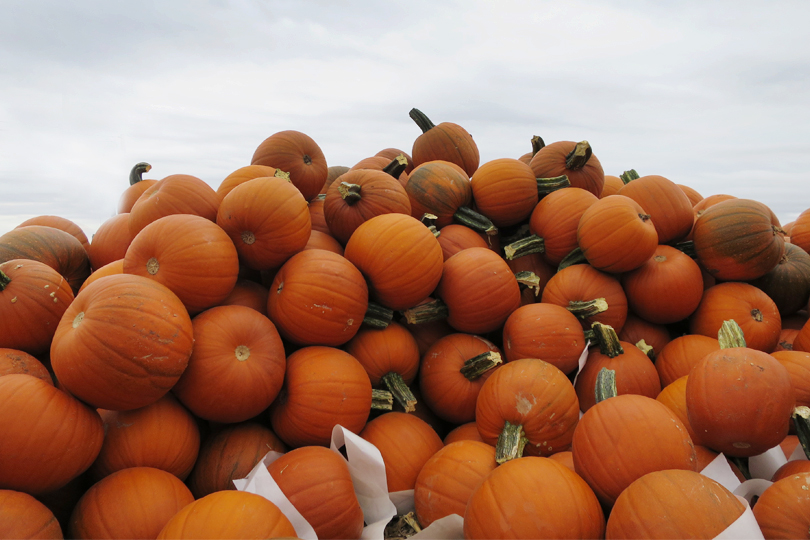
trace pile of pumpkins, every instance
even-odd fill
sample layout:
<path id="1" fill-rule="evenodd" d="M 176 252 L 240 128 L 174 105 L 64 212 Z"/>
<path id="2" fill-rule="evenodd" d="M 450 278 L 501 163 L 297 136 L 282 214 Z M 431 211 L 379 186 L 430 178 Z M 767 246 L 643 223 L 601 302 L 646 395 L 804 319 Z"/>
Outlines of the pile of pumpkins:
<path id="1" fill-rule="evenodd" d="M 175 173 L 160 180 L 142 179 L 150 165 L 136 164 L 114 215 L 89 240 L 75 223 L 55 215 L 31 218 L 0 239 L 0 538 L 295 538 L 296 530 L 282 511 L 266 498 L 233 488 L 271 449 L 284 454 L 268 468 L 284 494 L 321 538 L 359 538 L 366 525 L 344 457 L 328 448 L 334 426 L 340 425 L 376 446 L 384 461 L 389 493 L 413 491 L 412 533 L 450 514 L 462 516 L 464 538 L 714 538 L 742 515 L 746 504 L 700 471 L 722 451 L 744 478 L 747 459 L 781 445 L 787 455 L 807 439 L 802 406 L 810 406 L 810 209 L 785 225 L 762 203 L 729 195 L 707 195 L 658 175 L 606 175 L 588 142 L 532 140 L 532 152 L 481 164 L 473 137 L 457 123 L 434 124 L 416 108 L 410 114 L 422 131 L 409 154 L 392 147 L 349 167 L 329 166 L 316 142 L 299 131 L 280 131 L 259 144 L 250 163 L 227 176 L 216 190 L 195 176 Z M 807 537 L 810 524 L 810 461 L 791 461 L 752 507 L 765 538 Z"/>

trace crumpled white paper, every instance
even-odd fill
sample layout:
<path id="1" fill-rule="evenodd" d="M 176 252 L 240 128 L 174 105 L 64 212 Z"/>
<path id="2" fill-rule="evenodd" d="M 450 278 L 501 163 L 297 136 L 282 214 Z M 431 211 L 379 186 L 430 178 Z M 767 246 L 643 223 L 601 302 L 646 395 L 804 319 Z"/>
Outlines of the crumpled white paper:
<path id="1" fill-rule="evenodd" d="M 764 537 L 747 500 L 740 496 L 736 496 L 746 507 L 743 513 L 736 521 L 715 537 L 715 540 L 764 540 Z"/>
<path id="2" fill-rule="evenodd" d="M 722 485 L 736 496 L 745 504 L 746 508 L 742 515 L 726 529 L 714 538 L 718 540 L 731 540 L 735 539 L 746 540 L 759 540 L 764 538 L 751 509 L 749 502 L 745 497 L 753 487 L 755 482 L 769 482 L 761 479 L 751 480 L 741 483 L 729 465 L 723 453 L 721 453 L 699 473 L 714 480 Z"/>
<path id="3" fill-rule="evenodd" d="M 748 461 L 750 475 L 755 478 L 770 480 L 778 469 L 788 461 L 781 446 L 777 445 L 760 455 L 750 457 Z"/>

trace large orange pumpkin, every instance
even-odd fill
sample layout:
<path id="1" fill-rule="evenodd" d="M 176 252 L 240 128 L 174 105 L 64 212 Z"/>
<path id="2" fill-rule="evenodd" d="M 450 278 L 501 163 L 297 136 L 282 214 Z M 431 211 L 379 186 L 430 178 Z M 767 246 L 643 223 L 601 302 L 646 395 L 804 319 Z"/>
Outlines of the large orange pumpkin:
<path id="1" fill-rule="evenodd" d="M 687 236 L 693 227 L 694 217 L 692 204 L 684 191 L 672 181 L 662 176 L 656 175 L 648 175 L 632 180 L 619 190 L 618 194 L 626 196 L 637 202 L 650 217 L 658 235 L 659 243 L 666 244 L 680 240 Z"/>
<path id="2" fill-rule="evenodd" d="M 42 503 L 29 494 L 12 490 L 0 489 L 0 537 L 11 539 L 45 539 L 61 540 L 63 536 L 61 527 L 53 512 Z"/>
<path id="3" fill-rule="evenodd" d="M 87 251 L 90 244 L 87 237 L 80 227 L 74 222 L 64 217 L 52 215 L 43 215 L 27 219 L 18 225 L 16 228 L 32 225 L 39 225 L 51 227 L 61 230 L 70 234 L 76 238 Z"/>
<path id="4" fill-rule="evenodd" d="M 538 201 L 537 183 L 533 172 L 528 165 L 518 160 L 510 158 L 500 158 L 486 163 L 477 169 L 470 179 L 471 186 L 476 208 L 493 222 L 497 227 L 504 227 L 514 225 L 523 221 L 532 213 Z"/>
<path id="5" fill-rule="evenodd" d="M 577 229 L 581 218 L 586 209 L 599 199 L 590 191 L 579 188 L 563 188 L 550 193 L 538 202 L 531 214 L 529 223 L 531 232 L 544 240 L 544 248 L 543 257 L 550 264 L 556 267 L 571 251 L 578 247 L 577 240 Z"/>
<path id="6" fill-rule="evenodd" d="M 0 376 L 14 374 L 28 374 L 53 384 L 52 378 L 45 365 L 33 356 L 23 351 L 7 348 L 0 348 Z"/>
<path id="7" fill-rule="evenodd" d="M 301 193 L 306 201 L 311 200 L 317 196 L 327 177 L 328 168 L 324 154 L 316 142 L 306 134 L 292 130 L 288 130 L 275 133 L 263 141 L 256 149 L 251 160 L 251 165 L 262 165 L 274 167 L 283 171 L 289 173 L 291 182 Z"/>
<path id="8" fill-rule="evenodd" d="M 600 162 L 594 154 L 588 142 L 559 141 L 547 145 L 541 149 L 534 155 L 529 164 L 537 178 L 551 178 L 566 175 L 570 182 L 570 186 L 584 189 L 599 197 L 604 185 L 604 172 Z"/>
<path id="9" fill-rule="evenodd" d="M 129 213 L 130 232 L 133 238 L 146 226 L 156 220 L 169 215 L 180 214 L 189 214 L 199 216 L 211 221 L 215 221 L 220 198 L 218 194 L 204 181 L 194 176 L 182 174 L 174 174 L 164 178 L 145 190 L 133 206 Z"/>
<path id="10" fill-rule="evenodd" d="M 450 122 L 443 122 L 436 125 L 423 113 L 415 108 L 410 111 L 409 115 L 422 130 L 422 134 L 418 136 L 414 142 L 412 152 L 414 166 L 417 167 L 423 163 L 435 160 L 444 160 L 455 164 L 464 170 L 468 176 L 475 172 L 479 164 L 479 152 L 476 144 L 471 135 L 460 125 Z"/>
<path id="11" fill-rule="evenodd" d="M 688 334 L 677 337 L 668 343 L 659 353 L 656 357 L 655 365 L 663 388 L 682 377 L 688 375 L 694 365 L 698 363 L 709 353 L 721 349 L 717 338 L 694 334 Z"/>
<path id="12" fill-rule="evenodd" d="M 284 175 L 279 172 L 277 168 L 260 165 L 247 165 L 239 168 L 226 176 L 217 188 L 217 192 L 221 200 L 236 187 L 252 179 L 262 177 L 273 177 L 279 174 L 282 179 Z"/>
<path id="13" fill-rule="evenodd" d="M 472 201 L 472 190 L 469 176 L 458 165 L 445 161 L 438 160 L 421 163 L 412 171 L 405 189 L 409 197 L 412 217 L 420 220 L 424 214 L 428 213 L 436 216 L 436 226 L 440 228 L 452 223 L 454 214 L 462 207 L 469 206 Z"/>
<path id="14" fill-rule="evenodd" d="M 783 539 L 806 538 L 810 529 L 810 473 L 805 472 L 790 476 L 775 482 L 762 493 L 753 508 L 754 515 L 765 538 L 776 538 Z"/>
<path id="15" fill-rule="evenodd" d="M 91 244 L 87 249 L 91 265 L 94 271 L 109 263 L 124 257 L 133 237 L 130 232 L 128 223 L 129 213 L 124 213 L 113 216 L 102 223 L 93 235 Z"/>

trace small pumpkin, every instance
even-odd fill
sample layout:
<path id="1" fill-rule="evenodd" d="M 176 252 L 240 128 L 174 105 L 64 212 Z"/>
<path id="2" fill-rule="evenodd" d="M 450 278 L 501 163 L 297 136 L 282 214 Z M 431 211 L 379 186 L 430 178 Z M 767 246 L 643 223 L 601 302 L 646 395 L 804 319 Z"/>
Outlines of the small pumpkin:
<path id="1" fill-rule="evenodd" d="M 470 134 L 460 125 L 450 122 L 443 122 L 436 125 L 423 113 L 414 107 L 409 114 L 423 132 L 414 141 L 412 152 L 414 166 L 417 167 L 423 163 L 436 160 L 444 160 L 455 164 L 464 170 L 468 176 L 472 175 L 479 166 L 479 153 L 477 145 Z"/>
<path id="2" fill-rule="evenodd" d="M 567 176 L 571 186 L 584 189 L 599 197 L 604 187 L 605 175 L 600 162 L 594 154 L 588 141 L 575 142 L 571 141 L 558 141 L 547 145 L 536 153 L 529 164 L 537 178 L 551 178 L 563 175 Z"/>
<path id="3" fill-rule="evenodd" d="M 765 538 L 807 538 L 810 527 L 810 485 L 810 473 L 804 472 L 776 481 L 762 493 L 754 506 L 753 512 L 759 526 Z"/>
<path id="4" fill-rule="evenodd" d="M 0 537 L 12 539 L 46 539 L 61 540 L 63 536 L 61 527 L 53 512 L 42 503 L 29 494 L 13 490 L 0 489 Z"/>
<path id="5" fill-rule="evenodd" d="M 199 216 L 213 222 L 216 218 L 217 211 L 220 201 L 219 195 L 204 181 L 192 175 L 176 174 L 165 177 L 145 190 L 133 206 L 129 213 L 129 219 L 130 233 L 133 238 L 147 225 L 165 216 L 177 214 L 189 214 Z"/>
<path id="6" fill-rule="evenodd" d="M 286 130 L 274 134 L 264 140 L 256 149 L 251 160 L 251 165 L 262 165 L 274 167 L 289 173 L 291 183 L 299 190 L 306 201 L 310 201 L 317 196 L 321 188 L 325 183 L 328 173 L 328 168 L 324 154 L 316 142 L 309 136 L 301 132 L 293 130 Z"/>
<path id="7" fill-rule="evenodd" d="M 528 165 L 518 160 L 510 158 L 502 158 L 487 162 L 476 170 L 470 180 L 475 207 L 498 227 L 505 227 L 517 224 L 525 220 L 533 211 L 538 201 L 537 183 L 533 172 Z"/>
<path id="8" fill-rule="evenodd" d="M 87 249 L 91 265 L 94 271 L 109 263 L 123 258 L 133 238 L 129 229 L 129 213 L 121 213 L 109 218 L 101 224 L 93 235 L 91 244 Z"/>

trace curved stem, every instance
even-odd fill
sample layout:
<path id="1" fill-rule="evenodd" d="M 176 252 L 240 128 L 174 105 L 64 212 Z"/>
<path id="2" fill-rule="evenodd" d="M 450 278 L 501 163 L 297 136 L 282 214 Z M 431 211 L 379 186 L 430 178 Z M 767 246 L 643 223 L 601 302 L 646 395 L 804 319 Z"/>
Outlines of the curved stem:
<path id="1" fill-rule="evenodd" d="M 540 199 L 552 192 L 563 188 L 571 186 L 570 181 L 567 175 L 561 175 L 561 176 L 546 178 L 536 178 L 538 190 L 538 195 Z"/>
<path id="2" fill-rule="evenodd" d="M 142 174 L 151 170 L 151 164 L 144 162 L 139 162 L 131 168 L 129 179 L 130 185 L 133 185 L 141 181 L 142 181 Z"/>
<path id="3" fill-rule="evenodd" d="M 533 136 L 531 139 L 532 153 L 532 157 L 543 148 L 545 147 L 544 140 L 539 136 Z"/>
<path id="4" fill-rule="evenodd" d="M 524 448 L 528 441 L 524 434 L 522 425 L 516 425 L 512 424 L 508 421 L 506 421 L 503 429 L 498 438 L 496 446 L 496 464 L 502 464 L 512 459 L 522 457 Z"/>
<path id="5" fill-rule="evenodd" d="M 422 131 L 424 133 L 431 129 L 435 127 L 435 124 L 423 113 L 419 109 L 413 108 L 409 113 L 410 118 L 413 119 Z"/>
<path id="6" fill-rule="evenodd" d="M 586 263 L 588 262 L 581 248 L 580 247 L 576 247 L 562 259 L 558 266 L 558 271 L 562 270 L 570 266 L 578 264 Z"/>
<path id="7" fill-rule="evenodd" d="M 577 143 L 575 147 L 566 157 L 566 168 L 570 170 L 580 170 L 585 166 L 592 155 L 592 149 L 588 141 L 582 141 Z"/>
<path id="8" fill-rule="evenodd" d="M 746 343 L 743 331 L 739 325 L 734 319 L 730 319 L 723 322 L 718 332 L 718 339 L 721 349 L 740 347 L 746 347 Z"/>
<path id="9" fill-rule="evenodd" d="M 399 176 L 404 172 L 407 167 L 408 163 L 407 158 L 401 153 L 390 162 L 381 170 L 394 178 L 399 180 Z"/>
<path id="10" fill-rule="evenodd" d="M 580 301 L 570 300 L 567 308 L 570 312 L 579 318 L 582 319 L 607 311 L 608 305 L 604 297 L 586 301 Z"/>
<path id="11" fill-rule="evenodd" d="M 423 224 L 429 229 L 436 238 L 440 237 L 440 232 L 436 226 L 438 218 L 435 214 L 428 213 L 424 213 L 419 221 Z"/>
<path id="12" fill-rule="evenodd" d="M 460 207 L 453 215 L 454 219 L 459 223 L 464 225 L 478 232 L 486 233 L 489 236 L 493 236 L 497 234 L 498 230 L 490 219 L 469 207 Z"/>
<path id="13" fill-rule="evenodd" d="M 361 186 L 357 184 L 353 184 L 345 182 L 341 182 L 337 187 L 339 193 L 348 206 L 352 206 L 361 200 Z"/>
<path id="14" fill-rule="evenodd" d="M 540 279 L 534 272 L 528 271 L 521 271 L 514 274 L 522 292 L 526 288 L 534 290 L 534 296 L 536 297 L 541 293 Z"/>
<path id="15" fill-rule="evenodd" d="M 406 384 L 399 373 L 391 372 L 381 377 L 381 380 L 392 394 L 394 399 L 402 406 L 406 413 L 415 411 L 416 399 L 412 392 Z"/>
<path id="16" fill-rule="evenodd" d="M 486 372 L 494 368 L 503 362 L 500 353 L 492 351 L 488 351 L 467 360 L 460 369 L 461 374 L 470 381 L 476 380 Z"/>
<path id="17" fill-rule="evenodd" d="M 654 349 L 651 345 L 647 344 L 643 338 L 636 343 L 635 342 L 635 346 L 645 354 L 651 361 L 655 362 L 655 353 Z"/>

